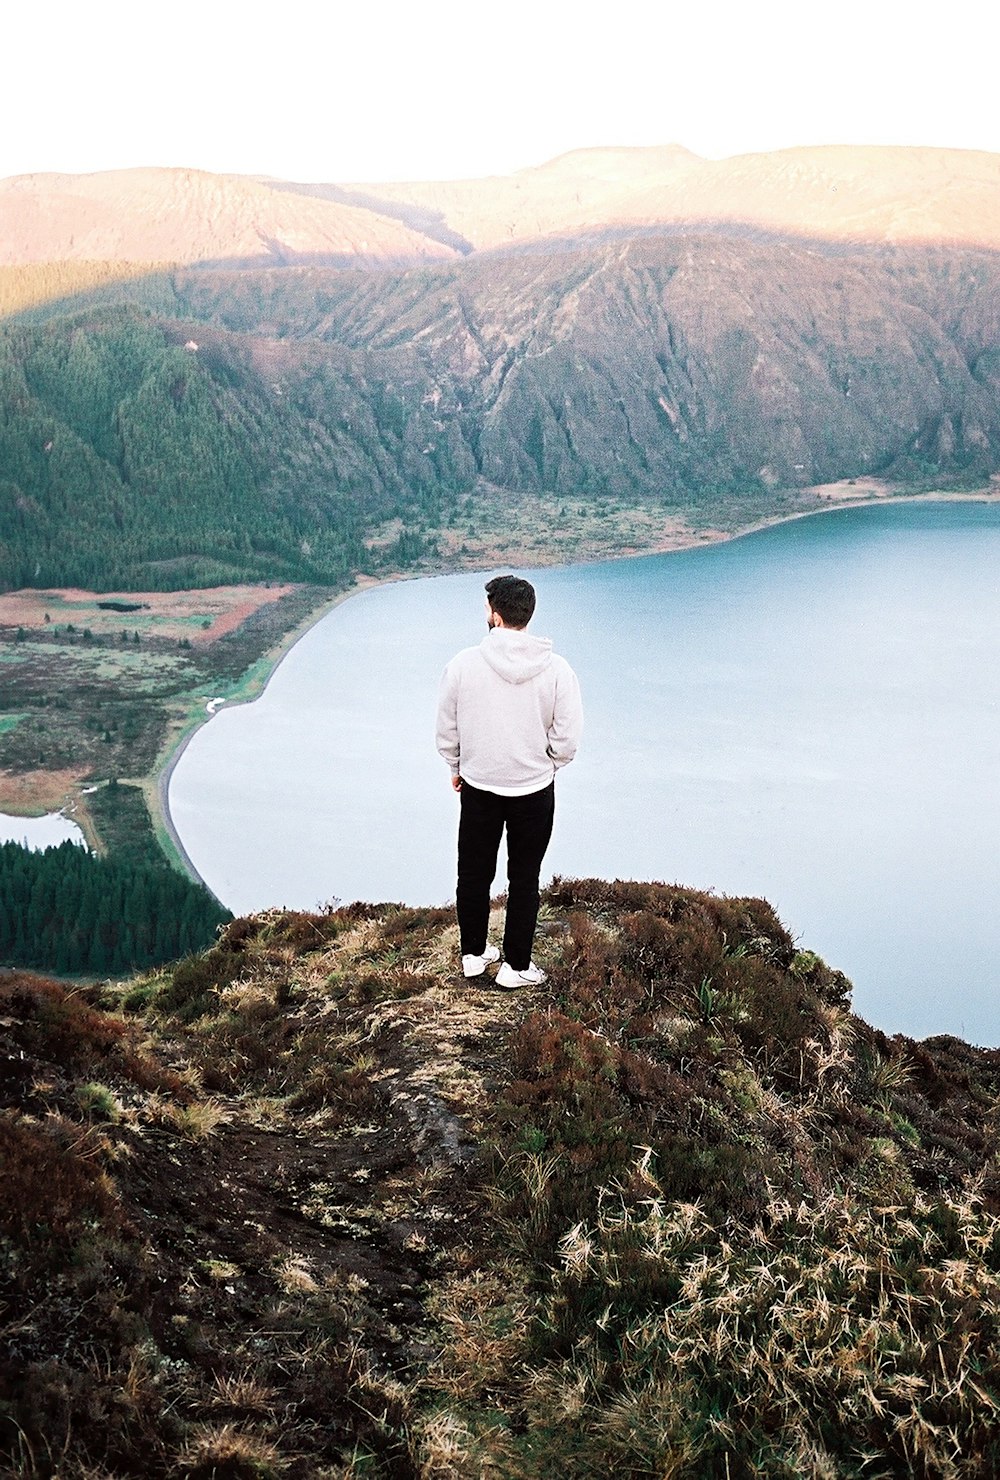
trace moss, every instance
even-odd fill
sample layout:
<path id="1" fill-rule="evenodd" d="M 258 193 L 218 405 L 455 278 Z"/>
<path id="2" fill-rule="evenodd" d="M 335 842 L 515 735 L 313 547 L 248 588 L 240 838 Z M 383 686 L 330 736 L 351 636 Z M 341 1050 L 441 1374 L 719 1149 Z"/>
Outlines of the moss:
<path id="1" fill-rule="evenodd" d="M 93 1119 L 115 1122 L 121 1117 L 121 1106 L 113 1091 L 105 1085 L 92 1082 L 88 1082 L 79 1086 L 76 1091 L 76 1098 L 82 1110 Z"/>

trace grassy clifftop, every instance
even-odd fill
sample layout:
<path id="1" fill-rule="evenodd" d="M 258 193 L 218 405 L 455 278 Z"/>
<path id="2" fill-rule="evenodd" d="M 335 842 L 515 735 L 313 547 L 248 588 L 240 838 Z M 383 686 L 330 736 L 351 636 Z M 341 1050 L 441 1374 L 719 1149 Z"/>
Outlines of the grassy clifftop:
<path id="1" fill-rule="evenodd" d="M 34 1477 L 502 1476 L 984 1476 L 1000 1469 L 1000 1149 L 996 1121 L 1000 1056 L 950 1039 L 889 1039 L 851 1015 L 847 980 L 793 942 L 764 901 L 712 897 L 662 885 L 557 880 L 545 895 L 539 955 L 551 973 L 542 990 L 511 996 L 455 975 L 457 937 L 450 912 L 361 905 L 321 916 L 275 912 L 228 924 L 214 948 L 169 972 L 84 994 L 20 973 L 0 979 L 0 1140 L 3 1295 L 0 1425 L 4 1472 Z"/>

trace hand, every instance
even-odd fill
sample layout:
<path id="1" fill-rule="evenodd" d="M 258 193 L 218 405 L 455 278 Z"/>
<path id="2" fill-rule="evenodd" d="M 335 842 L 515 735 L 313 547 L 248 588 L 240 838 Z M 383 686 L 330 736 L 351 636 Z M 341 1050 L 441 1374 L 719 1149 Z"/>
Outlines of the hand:
<path id="1" fill-rule="evenodd" d="M 462 787 L 462 779 L 460 775 L 456 775 L 451 777 L 451 784 L 454 791 L 459 792 Z"/>

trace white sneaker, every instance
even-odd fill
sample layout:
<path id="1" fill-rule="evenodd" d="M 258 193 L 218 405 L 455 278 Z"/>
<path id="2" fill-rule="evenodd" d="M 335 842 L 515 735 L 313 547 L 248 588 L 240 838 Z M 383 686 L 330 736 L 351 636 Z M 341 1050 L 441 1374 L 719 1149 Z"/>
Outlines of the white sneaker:
<path id="1" fill-rule="evenodd" d="M 526 969 L 520 971 L 516 970 L 506 962 L 501 966 L 495 979 L 495 984 L 500 987 L 513 989 L 525 986 L 533 986 L 543 984 L 547 979 L 547 974 L 532 961 Z"/>
<path id="2" fill-rule="evenodd" d="M 500 950 L 496 947 L 488 943 L 482 955 L 462 955 L 462 963 L 463 973 L 466 978 L 472 978 L 483 974 L 487 966 L 494 964 L 500 959 Z"/>

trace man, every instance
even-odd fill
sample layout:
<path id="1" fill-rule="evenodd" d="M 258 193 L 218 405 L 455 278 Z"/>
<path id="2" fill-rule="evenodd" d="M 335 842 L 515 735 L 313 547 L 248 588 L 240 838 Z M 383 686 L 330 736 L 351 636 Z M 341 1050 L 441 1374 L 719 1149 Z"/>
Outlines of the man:
<path id="1" fill-rule="evenodd" d="M 449 766 L 461 806 L 458 846 L 457 908 L 464 976 L 475 978 L 500 959 L 500 951 L 488 941 L 489 905 L 500 840 L 507 827 L 508 894 L 502 963 L 495 984 L 509 989 L 544 982 L 545 974 L 531 959 L 539 902 L 539 874 L 554 822 L 554 772 L 574 759 L 583 723 L 578 680 L 566 661 L 553 653 L 551 641 L 526 632 L 535 607 L 535 591 L 529 582 L 509 574 L 486 583 L 487 636 L 479 646 L 463 650 L 447 665 L 440 688 L 436 747 Z"/>

